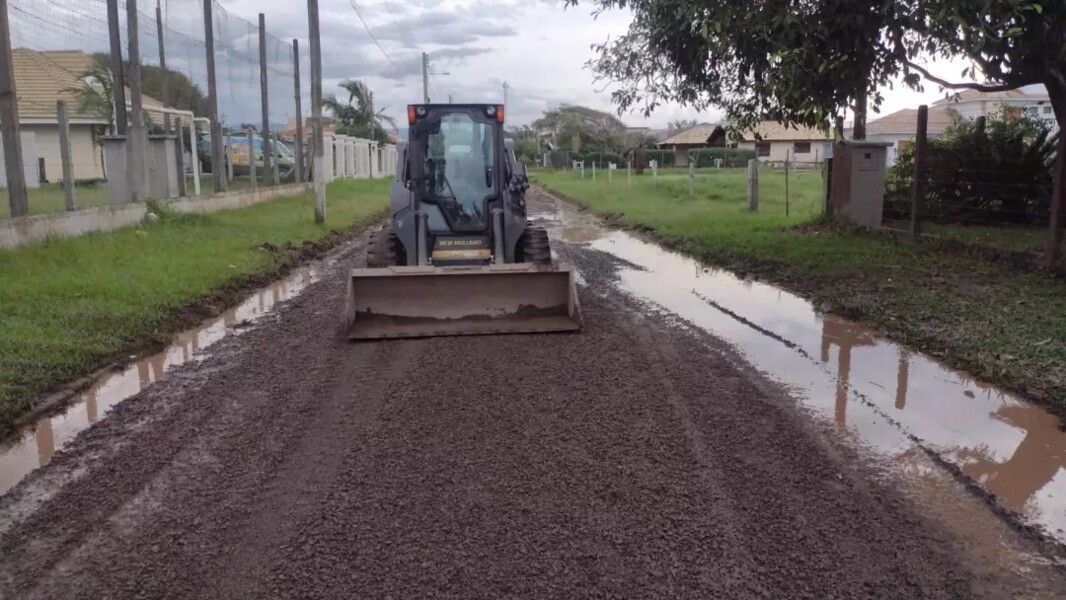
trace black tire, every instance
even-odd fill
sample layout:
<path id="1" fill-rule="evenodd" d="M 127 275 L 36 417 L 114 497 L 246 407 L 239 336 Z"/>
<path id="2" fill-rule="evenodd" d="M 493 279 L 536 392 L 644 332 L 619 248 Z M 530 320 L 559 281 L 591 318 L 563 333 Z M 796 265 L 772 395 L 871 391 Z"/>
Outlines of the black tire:
<path id="1" fill-rule="evenodd" d="M 406 256 L 402 244 L 389 227 L 378 231 L 371 232 L 368 237 L 366 264 L 367 268 L 383 268 L 393 266 L 406 266 Z"/>
<path id="2" fill-rule="evenodd" d="M 540 228 L 528 227 L 522 235 L 519 246 L 521 254 L 519 258 L 519 262 L 535 264 L 539 266 L 552 266 L 552 259 L 549 239 L 546 229 Z"/>

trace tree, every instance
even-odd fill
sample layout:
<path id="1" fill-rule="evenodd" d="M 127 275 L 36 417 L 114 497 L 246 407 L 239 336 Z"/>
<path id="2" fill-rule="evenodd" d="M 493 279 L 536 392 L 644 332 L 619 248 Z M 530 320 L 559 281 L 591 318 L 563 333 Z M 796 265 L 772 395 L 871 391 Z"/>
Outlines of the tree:
<path id="1" fill-rule="evenodd" d="M 558 145 L 568 146 L 575 136 L 580 139 L 582 147 L 587 143 L 591 143 L 601 150 L 605 151 L 610 149 L 613 136 L 626 130 L 626 126 L 615 116 L 605 112 L 585 107 L 573 105 L 565 105 L 545 112 L 542 117 L 533 122 L 532 126 L 536 131 L 551 135 Z"/>
<path id="2" fill-rule="evenodd" d="M 692 128 L 697 125 L 697 120 L 675 119 L 671 124 L 674 130 L 678 132 L 684 131 Z"/>
<path id="3" fill-rule="evenodd" d="M 377 140 L 379 132 L 383 137 L 386 123 L 396 134 L 397 125 L 395 120 L 384 113 L 387 107 L 377 110 L 374 105 L 373 93 L 365 83 L 361 81 L 349 79 L 341 82 L 340 87 L 348 92 L 347 102 L 343 102 L 337 99 L 335 95 L 331 95 L 322 101 L 323 108 L 329 111 L 342 127 L 367 134 L 363 137 L 373 137 Z"/>
<path id="4" fill-rule="evenodd" d="M 84 114 L 96 116 L 107 120 L 106 131 L 115 134 L 114 86 L 109 65 L 106 59 L 99 56 L 94 56 L 90 67 L 84 72 L 80 74 L 81 85 L 67 90 L 73 94 L 78 101 L 77 112 Z M 94 138 L 97 142 L 102 132 L 94 131 Z"/>
<path id="5" fill-rule="evenodd" d="M 1033 84 L 1045 84 L 1059 124 L 1066 124 L 1066 3 L 1047 0 L 885 0 L 878 2 L 823 0 L 591 0 L 600 10 L 627 9 L 634 17 L 627 34 L 597 46 L 597 55 L 590 63 L 599 78 L 621 85 L 611 95 L 622 111 L 642 105 L 647 113 L 663 102 L 676 102 L 700 108 L 712 103 L 724 107 L 729 118 L 742 129 L 764 119 L 821 127 L 847 107 L 855 111 L 855 138 L 864 138 L 868 95 L 877 109 L 883 100 L 875 90 L 900 78 L 906 86 L 920 90 L 927 81 L 949 90 L 1003 91 Z M 1049 262 L 1057 260 L 1061 245 L 1060 215 L 1066 202 L 1066 136 L 1060 136 L 1052 217 L 1053 234 L 1048 253 Z M 929 57 L 964 57 L 974 64 L 965 74 L 974 79 L 980 70 L 985 82 L 953 82 L 933 74 L 918 63 Z"/>

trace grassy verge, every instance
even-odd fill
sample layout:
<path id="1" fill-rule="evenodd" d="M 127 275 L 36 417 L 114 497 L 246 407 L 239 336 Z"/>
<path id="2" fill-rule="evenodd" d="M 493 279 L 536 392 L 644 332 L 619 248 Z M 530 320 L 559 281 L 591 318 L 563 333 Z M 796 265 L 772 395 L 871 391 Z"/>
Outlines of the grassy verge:
<path id="1" fill-rule="evenodd" d="M 108 233 L 53 240 L 12 250 L 0 250 L 0 399 L 0 432 L 8 428 L 42 392 L 94 370 L 114 357 L 142 347 L 166 341 L 171 333 L 185 326 L 179 309 L 239 289 L 241 285 L 275 275 L 295 259 L 296 252 L 268 252 L 258 248 L 266 242 L 282 249 L 336 237 L 331 231 L 348 229 L 378 216 L 387 204 L 389 180 L 343 180 L 329 185 L 326 224 L 313 223 L 313 198 L 305 195 L 207 215 L 167 215 L 158 222 Z"/>
<path id="2" fill-rule="evenodd" d="M 28 190 L 28 199 L 30 215 L 36 215 L 62 212 L 66 210 L 64 187 L 61 183 L 49 183 Z M 110 199 L 106 181 L 75 185 L 75 205 L 77 209 L 91 208 L 109 205 Z M 233 191 L 251 187 L 250 179 L 246 176 L 237 176 L 228 184 L 227 189 Z M 203 175 L 201 179 L 201 191 L 205 194 L 211 193 L 213 182 L 211 175 Z M 0 219 L 10 218 L 10 207 L 6 197 L 0 203 Z M 189 195 L 193 194 L 192 190 L 193 180 L 188 179 Z"/>
<path id="3" fill-rule="evenodd" d="M 945 253 L 925 245 L 863 235 L 821 223 L 817 188 L 811 180 L 796 187 L 789 218 L 784 216 L 782 188 L 763 174 L 760 189 L 762 212 L 756 215 L 746 213 L 742 172 L 722 172 L 717 179 L 707 176 L 698 180 L 695 197 L 689 199 L 683 180 L 652 182 L 649 176 L 634 178 L 634 185 L 585 181 L 570 173 L 545 173 L 537 176 L 538 182 L 581 203 L 594 212 L 615 217 L 622 225 L 653 230 L 666 244 L 718 266 L 755 275 L 795 290 L 836 313 L 871 324 L 898 341 L 929 353 L 984 380 L 1019 391 L 1066 417 L 1066 283 L 1043 275 L 1012 271 L 1008 266 Z"/>

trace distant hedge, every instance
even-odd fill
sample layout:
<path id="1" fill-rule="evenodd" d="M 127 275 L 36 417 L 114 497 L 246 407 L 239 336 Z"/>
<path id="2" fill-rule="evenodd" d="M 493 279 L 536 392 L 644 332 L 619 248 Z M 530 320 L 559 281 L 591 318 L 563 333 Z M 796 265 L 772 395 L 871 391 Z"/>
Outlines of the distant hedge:
<path id="1" fill-rule="evenodd" d="M 673 150 L 645 150 L 645 160 L 648 165 L 654 160 L 657 161 L 659 167 L 672 167 L 676 165 L 676 152 Z"/>
<path id="2" fill-rule="evenodd" d="M 596 152 L 590 152 L 584 156 L 586 167 L 590 168 L 594 162 L 598 168 L 606 169 L 610 163 L 614 163 L 619 169 L 624 168 L 627 163 L 625 159 L 619 154 L 607 152 L 606 153 Z"/>
<path id="3" fill-rule="evenodd" d="M 715 159 L 723 159 L 722 166 L 731 168 L 736 167 L 746 167 L 749 160 L 756 159 L 757 157 L 756 151 L 752 150 L 735 148 L 716 148 L 701 148 L 689 150 L 688 154 L 690 162 L 694 162 L 697 168 L 710 167 L 715 167 Z"/>

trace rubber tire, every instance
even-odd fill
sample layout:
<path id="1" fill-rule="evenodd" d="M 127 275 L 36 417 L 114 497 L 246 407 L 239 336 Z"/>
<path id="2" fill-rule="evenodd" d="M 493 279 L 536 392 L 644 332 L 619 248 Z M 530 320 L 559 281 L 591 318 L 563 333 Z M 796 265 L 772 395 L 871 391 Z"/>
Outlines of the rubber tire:
<path id="1" fill-rule="evenodd" d="M 406 266 L 406 254 L 400 241 L 389 227 L 378 231 L 371 232 L 368 237 L 366 268 L 384 268 L 392 266 Z"/>
<path id="2" fill-rule="evenodd" d="M 544 228 L 540 228 L 528 227 L 523 234 L 520 241 L 521 254 L 519 262 L 535 264 L 539 266 L 552 266 L 552 258 L 549 239 L 547 232 Z"/>

